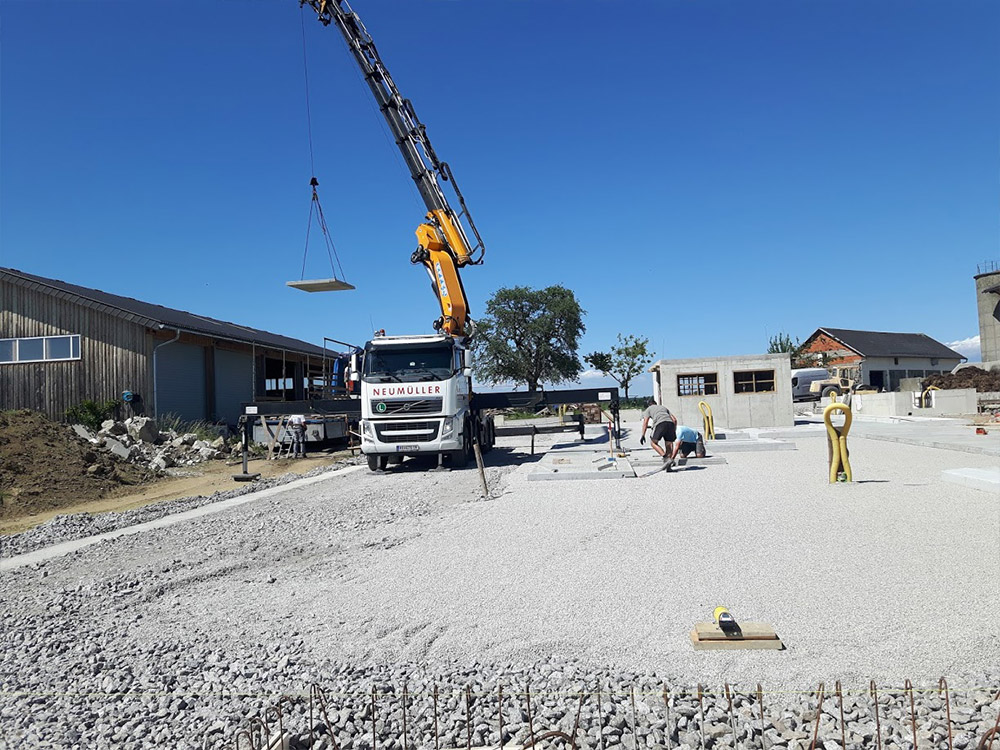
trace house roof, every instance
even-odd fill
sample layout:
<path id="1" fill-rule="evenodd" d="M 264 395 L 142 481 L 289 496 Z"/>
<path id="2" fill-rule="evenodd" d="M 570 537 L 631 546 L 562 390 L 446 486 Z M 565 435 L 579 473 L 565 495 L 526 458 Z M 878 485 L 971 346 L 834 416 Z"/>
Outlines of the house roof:
<path id="1" fill-rule="evenodd" d="M 861 355 L 868 357 L 924 357 L 965 360 L 963 355 L 922 333 L 906 333 L 863 331 L 821 327 L 809 338 L 811 339 L 820 333 L 824 333 Z"/>
<path id="2" fill-rule="evenodd" d="M 323 348 L 303 341 L 273 333 L 170 308 L 69 283 L 37 276 L 14 269 L 0 267 L 0 277 L 15 284 L 76 302 L 150 328 L 179 329 L 207 336 L 227 339 L 305 354 L 324 354 Z"/>

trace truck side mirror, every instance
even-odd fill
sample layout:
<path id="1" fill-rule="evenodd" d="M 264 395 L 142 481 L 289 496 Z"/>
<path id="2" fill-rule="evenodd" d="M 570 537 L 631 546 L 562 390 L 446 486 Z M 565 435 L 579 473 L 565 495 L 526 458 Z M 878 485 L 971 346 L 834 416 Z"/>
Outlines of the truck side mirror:
<path id="1" fill-rule="evenodd" d="M 463 368 L 462 373 L 463 377 L 472 377 L 473 371 L 471 367 L 467 367 Z"/>
<path id="2" fill-rule="evenodd" d="M 352 353 L 350 359 L 350 367 L 353 374 L 359 371 L 359 366 L 358 357 L 357 353 Z"/>

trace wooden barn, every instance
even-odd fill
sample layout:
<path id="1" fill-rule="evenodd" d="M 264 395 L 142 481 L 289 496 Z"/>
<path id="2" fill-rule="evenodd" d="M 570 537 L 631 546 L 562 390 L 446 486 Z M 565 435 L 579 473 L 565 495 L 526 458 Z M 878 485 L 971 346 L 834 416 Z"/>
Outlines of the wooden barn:
<path id="1" fill-rule="evenodd" d="M 63 419 L 66 410 L 84 400 L 122 400 L 122 418 L 136 414 L 235 424 L 245 402 L 290 401 L 328 397 L 341 388 L 338 352 L 288 337 L 10 269 L 0 267 L 0 409 L 28 408 L 42 412 L 53 419 Z"/>

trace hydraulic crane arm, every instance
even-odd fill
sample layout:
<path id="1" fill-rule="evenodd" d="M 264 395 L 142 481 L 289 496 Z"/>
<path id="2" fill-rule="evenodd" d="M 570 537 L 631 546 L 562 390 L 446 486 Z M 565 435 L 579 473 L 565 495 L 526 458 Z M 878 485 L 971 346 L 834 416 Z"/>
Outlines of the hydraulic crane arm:
<path id="1" fill-rule="evenodd" d="M 346 0 L 300 0 L 300 5 L 309 5 L 324 25 L 335 24 L 341 32 L 379 106 L 427 209 L 426 220 L 417 227 L 418 247 L 411 256 L 411 262 L 423 264 L 429 275 L 442 309 L 442 317 L 434 323 L 434 328 L 456 336 L 472 334 L 467 301 L 458 268 L 482 263 L 486 248 L 447 163 L 439 160 L 410 101 L 402 97 L 380 57 L 373 41 L 361 21 Z M 449 182 L 461 210 L 457 213 L 451 208 L 441 182 Z M 474 245 L 470 240 L 470 234 L 476 239 Z"/>

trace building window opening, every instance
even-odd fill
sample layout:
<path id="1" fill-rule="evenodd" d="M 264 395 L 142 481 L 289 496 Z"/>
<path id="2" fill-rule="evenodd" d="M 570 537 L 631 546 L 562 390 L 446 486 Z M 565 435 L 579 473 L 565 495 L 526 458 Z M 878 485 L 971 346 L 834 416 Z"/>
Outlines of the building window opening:
<path id="1" fill-rule="evenodd" d="M 0 364 L 8 364 L 34 362 L 61 361 L 80 360 L 80 335 L 62 335 L 60 336 L 32 337 L 0 339 Z"/>
<path id="2" fill-rule="evenodd" d="M 741 371 L 734 372 L 734 392 L 738 394 L 743 393 L 752 393 L 775 392 L 775 370 L 769 370 Z"/>
<path id="3" fill-rule="evenodd" d="M 682 374 L 677 376 L 678 396 L 693 396 L 718 395 L 718 377 L 717 373 L 699 373 L 697 374 Z"/>

